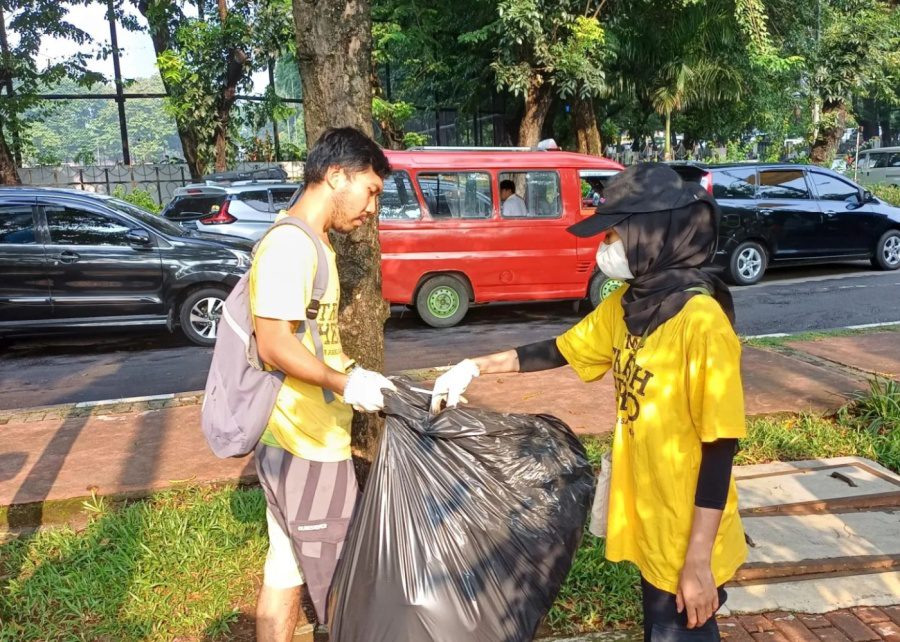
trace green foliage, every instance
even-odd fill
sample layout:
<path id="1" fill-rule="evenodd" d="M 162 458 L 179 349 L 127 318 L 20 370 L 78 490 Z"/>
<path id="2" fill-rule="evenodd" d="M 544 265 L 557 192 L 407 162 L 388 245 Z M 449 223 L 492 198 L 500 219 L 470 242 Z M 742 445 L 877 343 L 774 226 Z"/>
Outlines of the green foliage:
<path id="1" fill-rule="evenodd" d="M 405 148 L 419 147 L 428 144 L 428 137 L 425 135 L 413 132 L 405 132 L 403 139 L 403 144 Z"/>
<path id="2" fill-rule="evenodd" d="M 824 25 L 820 43 L 813 57 L 814 80 L 824 101 L 835 103 L 849 102 L 854 95 L 879 95 L 896 102 L 900 79 L 900 13 L 891 3 L 875 0 L 842 0 L 841 2 L 823 3 L 822 18 Z"/>
<path id="3" fill-rule="evenodd" d="M 584 97 L 599 95 L 606 87 L 605 68 L 608 54 L 603 28 L 598 17 L 601 4 L 591 0 L 586 3 L 573 0 L 500 0 L 497 6 L 498 18 L 489 31 L 479 32 L 486 35 L 491 29 L 498 44 L 496 59 L 491 66 L 496 75 L 498 87 L 509 90 L 516 95 L 524 95 L 536 84 L 551 83 L 562 98 L 577 95 Z"/>
<path id="4" fill-rule="evenodd" d="M 70 7 L 82 3 L 75 0 L 31 0 L 27 2 L 11 2 L 7 0 L 0 4 L 5 30 L 2 41 L 11 43 L 7 50 L 0 53 L 0 79 L 6 94 L 0 102 L 0 135 L 10 150 L 13 142 L 12 135 L 15 131 L 22 142 L 28 139 L 30 121 L 22 119 L 25 113 L 42 104 L 38 95 L 65 77 L 79 85 L 90 86 L 102 80 L 102 76 L 87 69 L 87 63 L 91 56 L 92 41 L 88 33 L 74 26 L 68 19 Z M 74 51 L 71 55 L 44 63 L 38 61 L 43 42 L 52 38 L 70 42 Z M 50 151 L 40 153 L 41 164 L 58 159 Z M 6 86 L 7 82 L 14 86 L 14 95 L 10 96 Z"/>
<path id="5" fill-rule="evenodd" d="M 215 157 L 216 130 L 225 129 L 231 154 L 235 154 L 239 128 L 243 125 L 252 128 L 264 117 L 279 119 L 290 115 L 274 92 L 269 92 L 261 105 L 232 113 L 235 95 L 250 91 L 252 72 L 267 69 L 268 64 L 293 47 L 292 22 L 289 3 L 284 1 L 242 0 L 227 3 L 227 14 L 221 16 L 215 3 L 206 3 L 203 16 L 189 17 L 174 0 L 150 0 L 143 11 L 158 47 L 157 64 L 168 94 L 166 102 L 167 112 L 176 120 L 183 139 L 186 132 L 196 150 L 199 167 L 210 167 Z"/>
<path id="6" fill-rule="evenodd" d="M 73 162 L 82 166 L 121 160 L 121 143 L 116 102 L 112 100 L 94 100 L 74 99 L 70 101 L 54 101 L 49 105 L 32 108 L 22 116 L 29 125 L 30 135 L 24 146 L 24 161 L 29 164 L 37 164 L 47 153 L 60 162 Z M 181 157 L 181 150 L 173 119 L 165 112 L 163 100 L 155 99 L 134 99 L 126 101 L 126 115 L 132 160 L 136 163 L 162 162 L 167 156 Z M 128 89 L 136 93 L 155 93 L 163 91 L 161 80 L 157 77 L 133 81 Z M 70 81 L 64 81 L 47 89 L 56 93 L 82 94 L 88 90 Z M 97 93 L 114 93 L 114 87 L 107 82 L 91 90 Z"/>
<path id="7" fill-rule="evenodd" d="M 114 188 L 111 195 L 141 208 L 157 214 L 161 211 L 162 207 L 153 197 L 149 191 L 141 189 L 135 189 L 128 193 L 123 187 L 119 185 Z"/>
<path id="8" fill-rule="evenodd" d="M 877 184 L 875 185 L 866 185 L 866 189 L 870 191 L 877 197 L 896 207 L 900 207 L 900 185 L 889 185 Z"/>

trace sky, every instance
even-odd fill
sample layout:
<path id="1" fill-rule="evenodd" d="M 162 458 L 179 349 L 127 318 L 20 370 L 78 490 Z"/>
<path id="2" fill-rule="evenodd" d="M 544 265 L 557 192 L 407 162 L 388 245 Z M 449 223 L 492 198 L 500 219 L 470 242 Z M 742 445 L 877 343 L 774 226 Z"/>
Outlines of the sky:
<path id="1" fill-rule="evenodd" d="M 120 63 L 123 75 L 126 79 L 145 78 L 157 74 L 155 54 L 150 36 L 144 32 L 131 32 L 118 25 L 117 32 L 120 51 Z M 95 42 L 94 46 L 99 43 L 110 43 L 109 24 L 106 18 L 106 3 L 95 2 L 82 6 L 72 6 L 69 15 L 69 22 L 91 35 Z M 73 44 L 70 40 L 44 39 L 39 57 L 40 66 L 51 60 L 57 60 L 70 54 Z M 92 60 L 88 65 L 90 69 L 102 73 L 111 80 L 113 76 L 113 65 L 112 58 L 105 60 Z M 254 75 L 254 93 L 261 93 L 267 82 L 266 72 Z M 147 24 L 133 6 L 125 4 L 126 12 L 137 17 L 140 24 Z"/>

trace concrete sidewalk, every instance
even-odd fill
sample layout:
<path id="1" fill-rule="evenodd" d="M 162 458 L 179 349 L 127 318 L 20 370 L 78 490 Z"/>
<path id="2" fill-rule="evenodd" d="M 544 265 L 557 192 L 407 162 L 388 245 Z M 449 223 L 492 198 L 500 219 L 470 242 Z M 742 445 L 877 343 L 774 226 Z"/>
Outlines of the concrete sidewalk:
<path id="1" fill-rule="evenodd" d="M 219 460 L 210 453 L 199 429 L 200 393 L 186 393 L 165 398 L 123 401 L 97 405 L 73 405 L 0 412 L 0 532 L 67 521 L 81 513 L 81 502 L 95 493 L 114 499 L 136 497 L 187 483 L 255 482 L 253 458 Z M 827 338 L 814 341 L 786 341 L 766 349 L 745 347 L 742 367 L 748 415 L 833 411 L 848 401 L 854 393 L 866 389 L 873 375 L 900 378 L 900 332 L 886 331 L 864 335 Z M 549 372 L 481 377 L 474 382 L 467 394 L 470 404 L 503 412 L 548 413 L 559 416 L 580 434 L 601 434 L 611 430 L 614 419 L 613 389 L 609 380 L 585 385 L 568 368 Z M 819 615 L 792 614 L 778 611 L 757 615 L 719 618 L 723 639 L 735 642 L 900 642 L 900 607 L 888 605 L 881 608 L 861 607 Z M 556 639 L 560 642 L 604 642 L 640 640 L 640 630 L 606 632 Z M 424 382 L 435 373 L 412 373 Z"/>
<path id="2" fill-rule="evenodd" d="M 75 405 L 0 412 L 0 508 L 0 526 L 28 526 L 57 521 L 73 500 L 76 504 L 93 493 L 110 497 L 139 496 L 185 482 L 204 483 L 235 481 L 254 482 L 252 458 L 217 460 L 210 452 L 199 429 L 200 393 L 186 393 L 172 398 L 83 407 Z M 871 375 L 900 373 L 900 332 L 878 332 L 873 334 L 794 343 L 773 349 L 745 347 L 742 367 L 748 416 L 805 411 L 826 412 L 844 404 L 852 393 L 866 388 Z M 546 372 L 482 377 L 474 381 L 467 394 L 470 404 L 503 412 L 554 413 L 580 434 L 603 434 L 612 428 L 614 420 L 613 390 L 610 379 L 584 385 L 569 368 Z"/>

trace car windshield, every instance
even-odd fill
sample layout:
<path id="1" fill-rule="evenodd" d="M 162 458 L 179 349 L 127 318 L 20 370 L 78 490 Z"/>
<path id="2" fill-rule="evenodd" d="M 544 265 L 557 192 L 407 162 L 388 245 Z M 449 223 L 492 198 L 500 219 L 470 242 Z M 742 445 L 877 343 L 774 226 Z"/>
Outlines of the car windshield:
<path id="1" fill-rule="evenodd" d="M 114 198 L 109 198 L 105 200 L 105 204 L 112 208 L 129 215 L 159 232 L 170 236 L 181 237 L 189 236 L 189 232 L 184 228 L 162 217 L 124 201 Z"/>

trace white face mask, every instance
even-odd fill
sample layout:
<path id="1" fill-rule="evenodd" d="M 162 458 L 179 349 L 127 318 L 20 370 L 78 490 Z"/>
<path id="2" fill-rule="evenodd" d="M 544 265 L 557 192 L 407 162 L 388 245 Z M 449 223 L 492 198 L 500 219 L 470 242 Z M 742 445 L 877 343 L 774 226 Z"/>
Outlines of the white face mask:
<path id="1" fill-rule="evenodd" d="M 601 272 L 610 278 L 627 281 L 635 278 L 629 267 L 625 250 L 624 243 L 620 239 L 611 244 L 601 243 L 597 250 L 596 259 L 597 264 Z"/>

